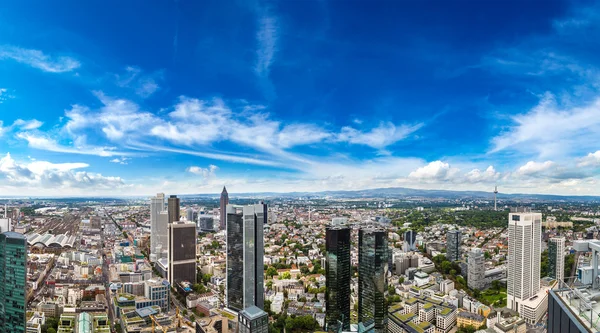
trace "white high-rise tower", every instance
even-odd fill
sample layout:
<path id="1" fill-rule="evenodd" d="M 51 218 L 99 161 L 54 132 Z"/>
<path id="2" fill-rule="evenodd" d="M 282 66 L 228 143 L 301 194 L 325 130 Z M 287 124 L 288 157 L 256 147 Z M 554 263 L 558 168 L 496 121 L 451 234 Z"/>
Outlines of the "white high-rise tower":
<path id="1" fill-rule="evenodd" d="M 165 195 L 162 193 L 158 193 L 155 197 L 151 198 L 150 207 L 151 231 L 151 248 L 150 250 L 152 262 L 161 257 L 161 253 L 157 253 L 157 247 L 161 244 L 163 249 L 168 249 L 168 216 L 165 216 Z"/>
<path id="2" fill-rule="evenodd" d="M 526 309 L 523 308 L 529 306 L 528 301 L 540 291 L 540 271 L 542 234 L 541 229 L 542 214 L 537 212 L 529 212 L 517 212 L 509 214 L 508 229 L 509 240 L 508 257 L 507 296 L 507 307 L 518 312 L 527 320 L 529 316 L 525 315 Z"/>

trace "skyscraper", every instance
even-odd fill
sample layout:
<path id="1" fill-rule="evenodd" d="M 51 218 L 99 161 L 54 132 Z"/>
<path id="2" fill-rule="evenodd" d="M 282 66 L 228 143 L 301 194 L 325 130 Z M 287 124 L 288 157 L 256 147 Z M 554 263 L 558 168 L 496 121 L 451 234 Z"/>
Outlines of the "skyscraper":
<path id="1" fill-rule="evenodd" d="M 26 330 L 26 277 L 27 271 L 26 267 L 27 257 L 27 241 L 24 235 L 14 232 L 5 232 L 0 235 L 0 332 L 7 332 L 24 333 Z"/>
<path id="2" fill-rule="evenodd" d="M 225 187 L 224 186 L 220 199 L 220 221 L 219 226 L 220 230 L 225 230 L 226 226 L 226 217 L 227 211 L 226 213 L 226 208 L 229 203 L 228 193 Z"/>
<path id="3" fill-rule="evenodd" d="M 337 225 L 336 226 L 328 227 L 326 231 L 326 327 L 328 331 L 338 331 L 339 323 L 342 323 L 342 330 L 347 331 L 350 329 L 350 289 L 352 269 L 351 270 L 350 252 L 351 244 L 350 237 L 351 231 L 349 227 Z"/>
<path id="4" fill-rule="evenodd" d="M 564 260 L 565 238 L 563 237 L 550 238 L 548 244 L 549 266 L 549 270 L 548 275 L 553 278 L 559 281 L 564 281 Z"/>
<path id="5" fill-rule="evenodd" d="M 165 197 L 163 193 L 158 193 L 156 196 L 150 199 L 150 208 L 151 230 L 151 235 L 150 240 L 151 246 L 150 251 L 153 261 L 160 257 L 161 253 L 157 253 L 157 246 L 160 244 L 164 250 L 168 245 L 168 219 L 160 218 L 161 214 L 165 211 Z"/>
<path id="6" fill-rule="evenodd" d="M 175 195 L 171 195 L 168 199 L 168 207 L 169 219 L 168 223 L 170 224 L 172 223 L 180 220 L 180 199 Z"/>
<path id="7" fill-rule="evenodd" d="M 192 222 L 185 222 L 177 221 L 169 225 L 169 258 L 168 281 L 173 286 L 183 281 L 187 281 L 193 284 L 196 283 L 196 224 Z"/>
<path id="8" fill-rule="evenodd" d="M 468 287 L 475 290 L 483 290 L 485 287 L 485 259 L 484 252 L 479 248 L 472 248 L 468 255 L 468 266 L 467 277 Z"/>
<path id="9" fill-rule="evenodd" d="M 416 238 L 417 234 L 414 230 L 409 230 L 404 233 L 404 239 L 403 248 L 404 252 L 416 251 Z"/>
<path id="10" fill-rule="evenodd" d="M 368 329 L 372 328 L 375 333 L 383 333 L 387 332 L 387 311 L 386 307 L 387 285 L 388 261 L 388 247 L 387 232 L 383 229 L 371 226 L 359 229 L 359 264 L 358 268 L 359 272 L 358 291 L 358 322 Z"/>
<path id="11" fill-rule="evenodd" d="M 446 251 L 447 250 L 446 256 L 449 261 L 457 261 L 461 259 L 461 255 L 460 248 L 462 241 L 462 235 L 461 231 L 457 230 L 451 230 L 447 232 L 447 237 L 446 241 L 447 245 Z"/>
<path id="12" fill-rule="evenodd" d="M 264 241 L 263 230 L 267 217 L 267 204 L 256 204 L 247 206 L 227 205 L 226 210 L 227 263 L 227 279 L 226 306 L 232 310 L 239 311 L 254 305 L 261 309 L 264 309 Z"/>
<path id="13" fill-rule="evenodd" d="M 541 234 L 541 226 L 542 214 L 533 212 L 517 212 L 509 214 L 508 233 L 509 237 L 508 256 L 507 293 L 507 307 L 518 312 L 523 316 L 522 306 L 524 301 L 528 300 L 536 294 L 540 289 Z"/>

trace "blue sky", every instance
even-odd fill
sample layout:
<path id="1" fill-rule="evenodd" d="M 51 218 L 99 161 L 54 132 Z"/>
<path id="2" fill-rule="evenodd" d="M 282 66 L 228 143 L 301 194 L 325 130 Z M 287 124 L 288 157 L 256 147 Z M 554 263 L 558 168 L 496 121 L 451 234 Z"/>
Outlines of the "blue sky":
<path id="1" fill-rule="evenodd" d="M 218 193 L 224 184 L 232 192 L 340 190 L 398 186 L 419 188 L 491 190 L 496 183 L 503 193 L 600 194 L 600 102 L 599 39 L 600 8 L 591 2 L 489 1 L 163 1 L 95 2 L 65 1 L 61 6 L 41 1 L 24 4 L 17 2 L 0 4 L 0 193 L 11 195 L 149 195 L 159 190 L 169 193 Z"/>

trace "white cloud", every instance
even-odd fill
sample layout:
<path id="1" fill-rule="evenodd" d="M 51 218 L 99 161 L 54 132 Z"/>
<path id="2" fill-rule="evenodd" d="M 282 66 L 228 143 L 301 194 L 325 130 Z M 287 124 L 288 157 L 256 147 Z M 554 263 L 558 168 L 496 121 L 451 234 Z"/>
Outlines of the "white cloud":
<path id="1" fill-rule="evenodd" d="M 189 167 L 186 171 L 196 175 L 199 175 L 206 179 L 210 178 L 214 178 L 216 175 L 215 173 L 218 168 L 217 166 L 213 165 L 209 165 L 209 167 L 207 168 L 202 168 L 197 166 L 193 166 Z"/>
<path id="2" fill-rule="evenodd" d="M 116 158 L 109 161 L 109 162 L 123 165 L 127 165 L 130 158 L 124 157 L 120 157 L 122 158 Z"/>
<path id="3" fill-rule="evenodd" d="M 590 153 L 586 156 L 582 158 L 578 164 L 579 167 L 585 167 L 592 166 L 596 167 L 600 166 L 600 150 L 597 151 L 593 153 Z"/>
<path id="4" fill-rule="evenodd" d="M 76 59 L 66 56 L 52 56 L 45 54 L 41 51 L 32 49 L 26 49 L 14 46 L 4 45 L 0 47 L 0 59 L 11 59 L 16 61 L 47 72 L 57 73 L 64 72 L 68 72 L 80 67 L 82 65 Z"/>
<path id="5" fill-rule="evenodd" d="M 347 142 L 353 144 L 360 144 L 369 146 L 378 149 L 382 149 L 392 144 L 407 138 L 410 135 L 421 128 L 424 124 L 408 125 L 401 125 L 397 126 L 390 122 L 382 122 L 379 126 L 368 131 L 362 131 L 349 127 L 343 127 L 337 138 L 338 141 Z"/>
<path id="6" fill-rule="evenodd" d="M 43 124 L 44 123 L 35 119 L 34 119 L 26 121 L 21 119 L 17 119 L 13 124 L 14 127 L 18 127 L 23 130 L 32 130 L 40 128 Z"/>
<path id="7" fill-rule="evenodd" d="M 500 178 L 501 174 L 495 170 L 494 166 L 489 166 L 486 170 L 482 171 L 476 168 L 472 170 L 465 175 L 465 179 L 469 182 L 474 183 L 484 182 L 488 182 L 488 183 L 497 181 Z"/>
<path id="8" fill-rule="evenodd" d="M 260 18 L 258 23 L 259 27 L 256 36 L 258 46 L 256 51 L 257 55 L 255 70 L 259 76 L 264 77 L 268 76 L 270 69 L 270 67 L 274 59 L 274 56 L 277 50 L 277 45 L 278 33 L 277 20 L 274 16 L 265 15 Z"/>
<path id="9" fill-rule="evenodd" d="M 584 106 L 570 107 L 560 107 L 552 94 L 547 93 L 534 108 L 524 114 L 517 115 L 512 117 L 514 124 L 508 130 L 493 138 L 491 153 L 507 150 L 538 154 L 542 158 L 568 155 L 579 150 L 595 147 L 600 139 L 600 98 Z"/>
<path id="10" fill-rule="evenodd" d="M 539 162 L 529 161 L 518 169 L 518 174 L 523 175 L 529 176 L 538 174 L 549 170 L 555 167 L 556 165 L 557 164 L 551 161 Z"/>
<path id="11" fill-rule="evenodd" d="M 76 170 L 90 167 L 85 163 L 63 163 L 57 164 L 45 161 L 36 161 L 28 163 L 22 163 L 14 160 L 8 152 L 4 157 L 0 159 L 0 186 L 6 186 L 21 187 L 33 189 L 51 189 L 55 190 L 60 189 L 102 189 L 119 188 L 125 185 L 123 181 L 120 177 L 106 177 L 100 174 Z"/>
<path id="12" fill-rule="evenodd" d="M 428 181 L 439 181 L 450 180 L 458 174 L 459 170 L 455 168 L 451 168 L 449 164 L 438 160 L 439 161 L 434 161 L 424 166 L 417 169 L 409 174 L 408 178 L 417 180 Z"/>

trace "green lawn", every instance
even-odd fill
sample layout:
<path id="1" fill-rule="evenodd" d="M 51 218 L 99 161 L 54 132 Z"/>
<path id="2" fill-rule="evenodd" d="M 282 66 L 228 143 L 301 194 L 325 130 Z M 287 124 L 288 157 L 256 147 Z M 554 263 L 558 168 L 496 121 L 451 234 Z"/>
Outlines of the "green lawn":
<path id="1" fill-rule="evenodd" d="M 492 290 L 486 290 L 486 291 L 482 293 L 480 299 L 485 300 L 487 304 L 492 305 L 496 307 L 501 307 L 506 306 L 506 302 L 507 294 L 504 289 L 498 293 L 496 291 Z M 500 301 L 500 304 L 495 302 Z"/>

